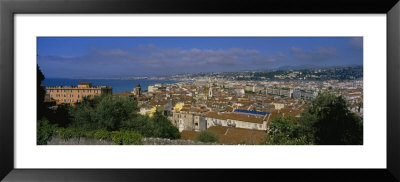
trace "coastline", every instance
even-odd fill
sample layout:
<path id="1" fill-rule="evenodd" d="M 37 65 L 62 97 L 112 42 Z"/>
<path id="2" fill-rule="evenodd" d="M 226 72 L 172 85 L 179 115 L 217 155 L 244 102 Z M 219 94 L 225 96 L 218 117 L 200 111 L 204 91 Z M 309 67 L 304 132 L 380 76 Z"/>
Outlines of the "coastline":
<path id="1" fill-rule="evenodd" d="M 134 89 L 133 88 L 140 84 L 142 88 L 142 90 L 147 90 L 149 85 L 153 85 L 158 83 L 165 84 L 172 84 L 181 82 L 182 81 L 172 80 L 161 80 L 139 79 L 80 79 L 60 78 L 47 78 L 41 83 L 45 86 L 76 86 L 78 83 L 83 82 L 89 82 L 93 84 L 93 86 L 111 86 L 113 89 L 113 93 L 130 92 Z"/>

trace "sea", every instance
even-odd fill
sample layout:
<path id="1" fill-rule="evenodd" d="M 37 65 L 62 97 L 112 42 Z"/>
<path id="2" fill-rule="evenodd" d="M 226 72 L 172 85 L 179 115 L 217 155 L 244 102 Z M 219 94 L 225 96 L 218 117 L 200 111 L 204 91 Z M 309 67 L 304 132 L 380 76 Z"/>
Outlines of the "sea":
<path id="1" fill-rule="evenodd" d="M 177 83 L 180 81 L 170 80 L 149 80 L 145 79 L 137 80 L 131 80 L 109 79 L 73 79 L 51 78 L 46 78 L 46 79 L 42 81 L 42 85 L 47 86 L 77 86 L 78 83 L 83 82 L 88 82 L 92 83 L 92 86 L 111 86 L 113 90 L 112 91 L 113 93 L 130 92 L 139 84 L 141 85 L 141 89 L 143 90 L 147 90 L 149 85 L 153 85 L 158 83 L 162 83 L 169 84 Z"/>

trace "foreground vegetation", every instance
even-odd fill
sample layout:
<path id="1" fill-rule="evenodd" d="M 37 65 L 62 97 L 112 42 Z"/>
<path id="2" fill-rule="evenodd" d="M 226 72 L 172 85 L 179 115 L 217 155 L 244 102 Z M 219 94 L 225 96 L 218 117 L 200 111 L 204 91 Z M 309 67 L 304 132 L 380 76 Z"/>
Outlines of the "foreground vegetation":
<path id="1" fill-rule="evenodd" d="M 67 104 L 58 106 L 57 109 L 50 109 L 45 106 L 43 100 L 38 100 L 37 140 L 38 145 L 46 144 L 49 139 L 54 136 L 67 140 L 73 137 L 80 137 L 89 136 L 98 139 L 103 139 L 112 141 L 116 144 L 140 144 L 140 137 L 154 137 L 174 139 L 180 138 L 180 134 L 177 128 L 173 126 L 169 120 L 160 112 L 156 112 L 152 118 L 138 114 L 137 102 L 130 97 L 106 95 L 102 95 L 91 98 L 85 98 L 74 107 Z M 38 89 L 40 93 L 44 94 L 43 88 L 39 85 Z M 39 83 L 45 78 L 38 75 Z M 38 74 L 41 72 L 38 68 Z"/>
<path id="2" fill-rule="evenodd" d="M 300 118 L 289 117 L 281 117 L 273 118 L 270 123 L 266 144 L 279 145 L 308 145 L 312 144 L 323 145 L 363 145 L 363 123 L 361 118 L 357 114 L 353 113 L 348 109 L 346 101 L 341 95 L 329 92 L 325 92 L 319 94 L 312 102 L 310 106 L 303 112 Z"/>
<path id="3" fill-rule="evenodd" d="M 136 101 L 128 97 L 107 95 L 101 95 L 91 99 L 86 98 L 79 104 L 74 107 L 67 105 L 61 105 L 55 110 L 48 109 L 41 120 L 38 120 L 38 139 L 37 137 L 38 144 L 45 144 L 44 140 L 48 140 L 52 135 L 66 140 L 74 137 L 91 136 L 98 139 L 112 140 L 117 144 L 140 144 L 140 137 L 154 137 L 174 139 L 180 138 L 180 133 L 162 113 L 157 112 L 151 117 L 139 115 Z"/>
<path id="4" fill-rule="evenodd" d="M 100 140 L 104 140 L 113 141 L 117 145 L 140 145 L 141 143 L 140 139 L 143 138 L 141 134 L 137 132 L 128 130 L 113 131 L 101 130 L 102 129 L 94 130 L 85 130 L 74 128 L 67 128 L 59 127 L 55 124 L 50 124 L 48 120 L 44 119 L 38 121 L 38 130 L 37 145 L 46 145 L 48 140 L 52 137 L 57 137 L 64 140 L 68 140 L 72 138 L 91 137 Z"/>

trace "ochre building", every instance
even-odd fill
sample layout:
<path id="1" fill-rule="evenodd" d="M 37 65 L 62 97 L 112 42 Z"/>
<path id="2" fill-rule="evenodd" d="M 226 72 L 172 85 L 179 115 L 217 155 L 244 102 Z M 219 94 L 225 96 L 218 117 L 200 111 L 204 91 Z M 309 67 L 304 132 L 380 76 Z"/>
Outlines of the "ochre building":
<path id="1" fill-rule="evenodd" d="M 86 83 L 79 83 L 76 87 L 72 86 L 64 86 L 46 87 L 46 96 L 56 101 L 56 104 L 60 104 L 67 103 L 74 105 L 78 102 L 82 101 L 84 97 L 94 97 L 95 95 L 99 95 L 103 93 L 106 94 L 112 94 L 112 87 L 108 86 L 100 86 L 92 87 L 92 83 L 88 83 L 84 82 Z"/>

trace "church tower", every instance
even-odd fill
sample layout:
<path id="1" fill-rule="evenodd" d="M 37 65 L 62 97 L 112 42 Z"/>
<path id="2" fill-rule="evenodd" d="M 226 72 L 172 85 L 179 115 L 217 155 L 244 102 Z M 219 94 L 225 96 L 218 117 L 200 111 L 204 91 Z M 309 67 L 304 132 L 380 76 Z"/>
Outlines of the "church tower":
<path id="1" fill-rule="evenodd" d="M 141 87 L 139 83 L 134 89 L 133 91 L 134 95 L 139 96 L 141 95 Z"/>

